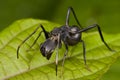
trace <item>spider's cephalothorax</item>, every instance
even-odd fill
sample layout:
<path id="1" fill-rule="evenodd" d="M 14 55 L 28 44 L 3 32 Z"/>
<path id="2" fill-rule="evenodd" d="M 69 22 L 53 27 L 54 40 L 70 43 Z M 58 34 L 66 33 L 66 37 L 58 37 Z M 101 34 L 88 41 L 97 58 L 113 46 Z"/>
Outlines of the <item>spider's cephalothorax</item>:
<path id="1" fill-rule="evenodd" d="M 62 47 L 62 42 L 65 46 L 66 50 L 63 56 L 63 60 L 62 65 L 63 67 L 65 59 L 68 52 L 68 46 L 74 46 L 78 43 L 81 42 L 83 46 L 83 52 L 84 62 L 86 66 L 86 50 L 84 41 L 82 39 L 82 32 L 84 32 L 88 30 L 96 27 L 98 30 L 100 37 L 102 41 L 108 49 L 112 51 L 112 50 L 107 44 L 104 40 L 101 30 L 98 24 L 94 24 L 89 26 L 85 28 L 82 28 L 78 20 L 72 7 L 69 7 L 68 10 L 66 18 L 66 22 L 65 25 L 61 26 L 62 27 L 55 28 L 50 32 L 46 31 L 42 25 L 41 23 L 34 31 L 35 32 L 33 32 L 18 46 L 17 53 L 17 58 L 19 57 L 18 54 L 19 54 L 19 50 L 22 44 L 26 42 L 38 29 L 38 28 L 42 28 L 42 30 L 38 35 L 33 43 L 30 47 L 31 49 L 33 46 L 39 38 L 42 32 L 44 33 L 46 40 L 42 43 L 40 45 L 40 51 L 44 57 L 45 57 L 49 60 L 52 54 L 55 50 L 56 49 L 56 75 L 57 75 L 57 71 L 58 59 L 58 52 L 57 48 L 58 49 Z M 78 25 L 76 25 L 70 26 L 69 24 L 69 20 L 70 12 L 72 12 L 75 19 Z"/>

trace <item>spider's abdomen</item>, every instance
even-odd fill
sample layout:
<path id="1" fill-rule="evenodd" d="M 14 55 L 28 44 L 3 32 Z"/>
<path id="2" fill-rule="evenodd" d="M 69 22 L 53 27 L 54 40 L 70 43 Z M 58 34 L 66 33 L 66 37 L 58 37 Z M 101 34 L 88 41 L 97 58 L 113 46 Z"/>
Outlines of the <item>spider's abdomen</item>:
<path id="1" fill-rule="evenodd" d="M 74 45 L 78 43 L 79 43 L 80 39 L 80 34 L 77 34 L 73 35 L 70 37 L 66 39 L 68 44 L 69 45 L 73 46 Z"/>
<path id="2" fill-rule="evenodd" d="M 81 33 L 79 33 L 79 29 L 80 30 L 77 26 L 72 26 L 74 27 L 70 27 L 70 30 L 68 34 L 69 34 L 69 35 L 66 40 L 69 46 L 70 44 L 71 46 L 76 44 L 80 42 L 81 38 Z"/>

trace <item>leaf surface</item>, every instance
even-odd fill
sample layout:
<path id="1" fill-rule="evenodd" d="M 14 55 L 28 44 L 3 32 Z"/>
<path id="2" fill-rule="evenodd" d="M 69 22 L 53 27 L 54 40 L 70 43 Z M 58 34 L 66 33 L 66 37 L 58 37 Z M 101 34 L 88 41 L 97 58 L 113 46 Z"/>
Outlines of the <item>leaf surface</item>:
<path id="1" fill-rule="evenodd" d="M 44 57 L 41 54 L 39 50 L 40 43 L 44 42 L 45 38 L 43 34 L 41 36 L 33 48 L 29 51 L 27 51 L 32 43 L 33 43 L 35 39 L 41 30 L 42 29 L 40 29 L 20 48 L 19 59 L 17 59 L 16 52 L 18 45 L 30 34 L 35 30 L 35 28 L 41 24 L 44 26 L 47 31 L 51 31 L 54 27 L 61 27 L 59 26 L 61 25 L 50 22 L 44 20 L 28 19 L 23 19 L 15 22 L 1 32 L 0 33 L 0 79 L 5 80 L 3 79 L 12 80 L 99 80 L 101 77 L 117 59 L 120 55 L 120 42 L 119 44 L 120 38 L 120 34 L 109 34 L 103 33 L 105 39 L 108 44 L 111 48 L 115 50 L 115 52 L 110 52 L 102 42 L 97 31 L 85 33 L 83 33 L 82 38 L 85 42 L 86 46 L 86 52 L 87 64 L 89 68 L 92 71 L 87 70 L 85 67 L 83 60 L 83 53 L 82 44 L 80 43 L 75 46 L 69 47 L 69 52 L 65 61 L 64 68 L 63 72 L 61 66 L 63 56 L 65 51 L 65 49 L 64 44 L 60 50 L 59 48 L 59 60 L 58 71 L 58 75 L 56 78 L 55 67 L 55 51 L 52 56 L 50 60 L 48 60 Z"/>

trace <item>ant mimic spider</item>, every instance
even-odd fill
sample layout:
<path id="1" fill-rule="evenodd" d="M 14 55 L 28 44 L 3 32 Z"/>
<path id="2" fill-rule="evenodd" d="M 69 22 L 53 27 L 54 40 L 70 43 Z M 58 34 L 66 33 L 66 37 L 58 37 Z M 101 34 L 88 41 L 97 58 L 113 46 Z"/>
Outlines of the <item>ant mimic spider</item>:
<path id="1" fill-rule="evenodd" d="M 102 34 L 101 30 L 98 24 L 94 24 L 89 26 L 85 28 L 82 28 L 81 25 L 78 20 L 74 11 L 72 7 L 69 7 L 67 12 L 66 21 L 65 25 L 61 26 L 62 27 L 55 28 L 50 32 L 46 31 L 42 24 L 39 24 L 41 25 L 37 27 L 26 39 L 18 46 L 17 51 L 17 58 L 19 58 L 19 50 L 22 45 L 40 28 L 42 28 L 42 30 L 36 38 L 32 45 L 29 47 L 32 48 L 39 38 L 42 32 L 43 32 L 46 39 L 43 43 L 41 43 L 40 47 L 40 51 L 44 57 L 45 57 L 49 60 L 52 54 L 56 48 L 58 49 L 62 46 L 62 42 L 64 43 L 66 50 L 64 54 L 63 59 L 62 66 L 64 66 L 64 62 L 67 54 L 68 54 L 68 46 L 74 46 L 80 42 L 82 43 L 83 47 L 83 55 L 85 67 L 86 65 L 87 67 L 86 62 L 86 51 L 85 44 L 81 37 L 82 33 L 83 32 L 84 32 L 93 28 L 97 28 L 101 39 L 102 41 L 109 50 L 112 51 L 112 50 L 105 41 Z M 72 12 L 75 19 L 78 25 L 75 25 L 69 26 L 69 20 L 70 12 Z M 58 58 L 58 52 L 56 52 L 56 61 L 55 59 L 56 67 L 56 74 L 57 76 L 57 72 Z"/>

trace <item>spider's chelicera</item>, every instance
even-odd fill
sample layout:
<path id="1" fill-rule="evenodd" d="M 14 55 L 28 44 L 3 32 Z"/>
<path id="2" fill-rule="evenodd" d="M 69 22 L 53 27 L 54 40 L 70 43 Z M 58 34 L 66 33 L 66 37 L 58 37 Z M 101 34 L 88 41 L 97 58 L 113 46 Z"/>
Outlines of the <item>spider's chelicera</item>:
<path id="1" fill-rule="evenodd" d="M 39 38 L 42 32 L 44 33 L 46 40 L 42 43 L 41 43 L 40 47 L 40 51 L 44 57 L 45 57 L 49 60 L 52 54 L 57 47 L 57 49 L 61 48 L 62 44 L 62 42 L 64 43 L 66 50 L 63 56 L 63 59 L 62 66 L 64 66 L 64 62 L 67 54 L 68 52 L 68 46 L 74 46 L 80 42 L 81 42 L 83 46 L 83 51 L 84 63 L 86 66 L 86 51 L 85 44 L 81 37 L 83 31 L 84 32 L 88 30 L 96 27 L 98 30 L 100 37 L 102 41 L 109 50 L 112 51 L 112 50 L 104 40 L 101 30 L 98 24 L 94 24 L 89 26 L 85 28 L 82 28 L 82 27 L 78 20 L 72 7 L 69 7 L 67 12 L 66 21 L 65 25 L 61 26 L 62 27 L 55 28 L 50 32 L 46 31 L 41 23 L 40 26 L 37 27 L 26 39 L 18 46 L 17 51 L 17 58 L 19 58 L 19 50 L 20 48 L 23 44 L 24 43 L 40 28 L 42 28 L 42 30 L 38 35 L 33 43 L 30 47 L 31 48 L 32 48 Z M 75 19 L 78 25 L 74 25 L 70 26 L 69 24 L 69 20 L 70 12 L 72 12 Z M 58 52 L 56 52 L 56 61 L 55 59 L 56 65 L 56 74 L 57 76 L 57 72 L 58 58 Z"/>

